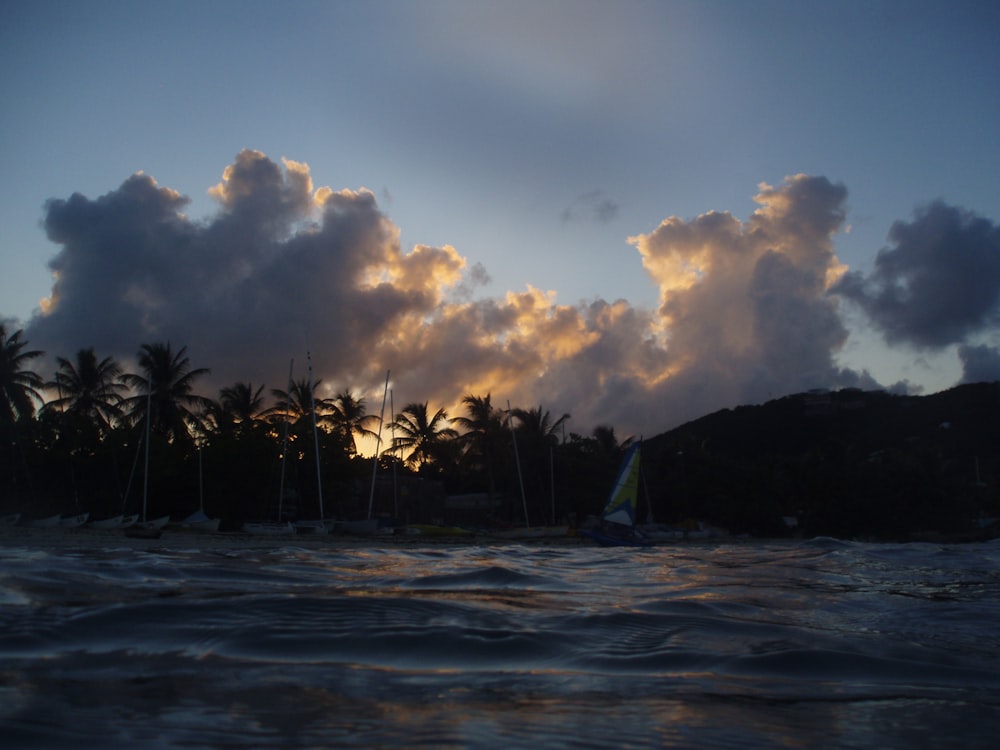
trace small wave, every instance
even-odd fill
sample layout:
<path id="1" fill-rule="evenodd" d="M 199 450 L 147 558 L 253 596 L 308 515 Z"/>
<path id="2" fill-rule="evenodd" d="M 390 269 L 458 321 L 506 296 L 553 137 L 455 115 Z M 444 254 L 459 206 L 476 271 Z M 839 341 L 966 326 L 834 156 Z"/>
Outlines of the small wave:
<path id="1" fill-rule="evenodd" d="M 993 747 L 1000 708 L 1000 648 L 994 625 L 1000 615 L 1000 585 L 995 546 L 937 549 L 812 540 L 805 542 L 663 547 L 642 556 L 586 547 L 280 547 L 218 551 L 74 549 L 31 555 L 4 548 L 0 598 L 0 735 L 20 745 L 130 747 L 153 744 L 190 747 L 375 746 L 426 744 L 441 747 L 576 746 L 909 746 L 929 737 L 960 737 L 968 747 Z"/>
<path id="2" fill-rule="evenodd" d="M 540 588 L 555 585 L 553 581 L 542 576 L 522 573 L 500 566 L 488 566 L 478 569 L 446 574 L 433 574 L 410 579 L 403 587 L 418 589 L 442 589 L 446 590 L 473 589 Z"/>

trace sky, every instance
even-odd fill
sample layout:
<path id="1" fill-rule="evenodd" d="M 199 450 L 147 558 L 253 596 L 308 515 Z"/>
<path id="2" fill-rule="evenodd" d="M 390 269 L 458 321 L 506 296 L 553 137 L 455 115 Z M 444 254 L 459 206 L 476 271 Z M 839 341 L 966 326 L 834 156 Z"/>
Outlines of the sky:
<path id="1" fill-rule="evenodd" d="M 465 1 L 267 2 L 1 2 L 0 7 L 0 320 L 54 358 L 88 347 L 130 365 L 141 344 L 168 341 L 212 373 L 202 381 L 207 396 L 238 380 L 284 388 L 290 358 L 304 378 L 307 352 L 325 395 L 352 389 L 377 413 L 387 369 L 395 406 L 419 401 L 460 414 L 462 396 L 490 394 L 495 406 L 543 407 L 579 435 L 612 424 L 620 435 L 653 435 L 710 412 L 817 388 L 859 387 L 928 394 L 968 381 L 1000 379 L 1000 4 L 993 2 L 712 2 Z"/>

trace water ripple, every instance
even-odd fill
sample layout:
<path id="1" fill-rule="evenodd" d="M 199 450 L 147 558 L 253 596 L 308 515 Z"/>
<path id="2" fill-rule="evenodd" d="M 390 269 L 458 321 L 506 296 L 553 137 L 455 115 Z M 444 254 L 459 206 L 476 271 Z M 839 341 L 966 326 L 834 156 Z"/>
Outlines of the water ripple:
<path id="1" fill-rule="evenodd" d="M 926 737 L 953 737 L 964 747 L 992 747 L 1000 709 L 1000 550 L 997 546 L 869 545 L 821 539 L 803 543 L 683 546 L 628 552 L 585 547 L 457 546 L 386 548 L 295 546 L 252 549 L 87 548 L 45 551 L 0 546 L 0 730 L 6 746 L 225 747 L 426 745 L 436 747 L 724 747 L 926 745 Z"/>

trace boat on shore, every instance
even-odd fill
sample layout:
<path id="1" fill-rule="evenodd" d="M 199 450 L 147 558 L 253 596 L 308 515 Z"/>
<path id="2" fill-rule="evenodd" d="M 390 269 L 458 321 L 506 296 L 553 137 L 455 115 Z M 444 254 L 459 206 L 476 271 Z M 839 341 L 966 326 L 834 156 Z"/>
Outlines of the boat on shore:
<path id="1" fill-rule="evenodd" d="M 213 532 L 218 531 L 221 519 L 217 518 L 211 518 L 205 513 L 203 471 L 202 449 L 199 445 L 198 450 L 198 457 L 199 501 L 199 505 L 198 510 L 186 517 L 181 523 L 181 527 L 190 530 L 206 532 Z"/>
<path id="2" fill-rule="evenodd" d="M 25 524 L 26 525 L 39 528 L 48 528 L 57 527 L 60 525 L 61 517 L 60 513 L 55 515 L 41 518 L 27 520 Z"/>
<path id="3" fill-rule="evenodd" d="M 83 526 L 89 518 L 89 513 L 85 512 L 85 513 L 76 514 L 72 516 L 61 517 L 58 525 L 67 528 L 73 528 Z"/>
<path id="4" fill-rule="evenodd" d="M 418 535 L 429 537 L 469 537 L 474 535 L 474 532 L 464 527 L 427 524 L 409 524 L 401 528 L 404 534 Z"/>
<path id="5" fill-rule="evenodd" d="M 654 543 L 636 528 L 636 519 L 638 499 L 640 452 L 641 443 L 636 443 L 629 448 L 623 460 L 618 476 L 602 513 L 600 526 L 590 529 L 580 529 L 579 534 L 592 540 L 603 546 L 649 547 Z"/>
<path id="6" fill-rule="evenodd" d="M 286 493 L 285 485 L 286 465 L 288 451 L 290 416 L 286 411 L 283 419 L 282 436 L 282 445 L 280 465 L 280 476 L 278 492 L 278 501 L 275 517 L 252 521 L 246 521 L 241 525 L 241 530 L 246 533 L 259 536 L 274 536 L 293 535 L 298 532 L 297 525 L 291 521 L 285 520 L 284 504 Z M 287 393 L 290 400 L 293 387 L 294 357 L 289 364 Z"/>
<path id="7" fill-rule="evenodd" d="M 208 532 L 213 532 L 218 531 L 221 519 L 209 517 L 200 509 L 184 519 L 180 524 L 182 528 L 195 531 Z"/>
<path id="8" fill-rule="evenodd" d="M 124 528 L 125 535 L 132 538 L 159 538 L 170 521 L 170 516 L 162 516 L 155 519 L 143 521 L 137 520 L 129 526 Z"/>
<path id="9" fill-rule="evenodd" d="M 291 522 L 271 521 L 250 521 L 243 524 L 241 528 L 245 533 L 264 536 L 287 535 L 292 535 L 296 533 L 296 527 Z"/>
<path id="10" fill-rule="evenodd" d="M 91 521 L 86 525 L 90 528 L 99 529 L 112 529 L 123 528 L 122 524 L 125 518 L 124 514 L 118 514 L 118 515 L 103 519 Z"/>

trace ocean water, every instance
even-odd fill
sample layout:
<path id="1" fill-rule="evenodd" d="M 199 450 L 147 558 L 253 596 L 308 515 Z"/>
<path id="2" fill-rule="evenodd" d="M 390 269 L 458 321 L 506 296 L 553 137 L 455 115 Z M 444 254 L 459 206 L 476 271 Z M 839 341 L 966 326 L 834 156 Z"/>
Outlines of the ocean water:
<path id="1" fill-rule="evenodd" d="M 4 540 L 0 547 L 0 746 L 7 748 L 292 748 L 353 747 L 498 748 L 995 748 L 1000 727 L 1000 545 L 864 544 L 838 541 L 683 543 L 647 549 L 608 549 L 565 543 L 550 546 L 479 543 L 346 545 L 325 541 L 257 544 L 252 539 L 220 544 L 189 536 L 139 544 L 81 534 L 57 545 Z"/>

